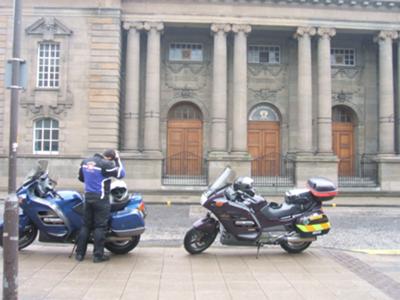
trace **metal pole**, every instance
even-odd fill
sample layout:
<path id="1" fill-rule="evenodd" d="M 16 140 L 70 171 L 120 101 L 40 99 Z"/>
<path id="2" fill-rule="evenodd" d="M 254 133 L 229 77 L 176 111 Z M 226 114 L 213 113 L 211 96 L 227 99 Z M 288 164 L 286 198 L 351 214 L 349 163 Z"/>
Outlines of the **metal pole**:
<path id="1" fill-rule="evenodd" d="M 18 299 L 18 201 L 16 195 L 17 152 L 18 114 L 18 109 L 20 77 L 20 65 L 21 61 L 20 56 L 21 20 L 21 4 L 22 0 L 14 0 L 14 21 L 13 36 L 12 65 L 12 79 L 10 109 L 10 126 L 9 149 L 8 191 L 9 195 L 5 201 L 3 239 L 4 250 L 3 255 L 3 299 L 7 299 L 14 300 Z"/>

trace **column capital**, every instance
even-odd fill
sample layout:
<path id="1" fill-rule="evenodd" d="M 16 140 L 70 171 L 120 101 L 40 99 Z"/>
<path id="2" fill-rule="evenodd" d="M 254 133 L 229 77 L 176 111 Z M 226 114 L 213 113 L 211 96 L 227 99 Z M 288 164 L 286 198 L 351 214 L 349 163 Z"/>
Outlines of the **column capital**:
<path id="1" fill-rule="evenodd" d="M 316 34 L 316 28 L 312 27 L 298 27 L 294 36 L 295 38 L 299 38 L 305 36 L 305 35 L 312 36 Z"/>
<path id="2" fill-rule="evenodd" d="M 393 40 L 398 38 L 399 36 L 398 32 L 396 31 L 382 30 L 374 37 L 374 41 L 377 42 L 381 41 L 382 40 L 390 39 Z"/>
<path id="3" fill-rule="evenodd" d="M 235 33 L 244 32 L 246 34 L 250 33 L 252 29 L 250 25 L 242 24 L 236 24 L 232 25 L 232 31 Z"/>
<path id="4" fill-rule="evenodd" d="M 123 27 L 126 31 L 127 30 L 133 29 L 140 30 L 144 29 L 144 23 L 142 22 L 134 22 L 126 21 L 124 22 L 123 23 Z"/>
<path id="5" fill-rule="evenodd" d="M 317 35 L 322 38 L 326 37 L 327 38 L 331 38 L 336 35 L 336 29 L 334 28 L 321 27 L 317 29 Z"/>
<path id="6" fill-rule="evenodd" d="M 231 31 L 232 30 L 232 26 L 229 24 L 215 23 L 211 25 L 211 29 L 212 33 L 217 33 L 222 31 L 223 33 L 227 33 Z"/>
<path id="7" fill-rule="evenodd" d="M 156 29 L 154 30 L 161 32 L 164 28 L 164 24 L 161 22 L 145 22 L 144 25 L 144 30 L 149 31 L 152 29 Z"/>

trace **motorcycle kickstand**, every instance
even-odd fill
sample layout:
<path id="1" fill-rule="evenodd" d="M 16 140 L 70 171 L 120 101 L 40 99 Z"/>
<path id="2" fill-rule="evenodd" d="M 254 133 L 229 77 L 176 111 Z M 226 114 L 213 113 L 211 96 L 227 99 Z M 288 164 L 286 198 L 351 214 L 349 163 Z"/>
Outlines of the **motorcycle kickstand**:
<path id="1" fill-rule="evenodd" d="M 73 255 L 77 246 L 77 240 L 74 244 L 74 245 L 71 252 L 69 256 L 70 259 Z"/>
<path id="2" fill-rule="evenodd" d="M 256 259 L 260 258 L 259 257 L 260 248 L 264 246 L 264 244 L 262 243 L 258 243 L 257 246 L 257 250 Z"/>

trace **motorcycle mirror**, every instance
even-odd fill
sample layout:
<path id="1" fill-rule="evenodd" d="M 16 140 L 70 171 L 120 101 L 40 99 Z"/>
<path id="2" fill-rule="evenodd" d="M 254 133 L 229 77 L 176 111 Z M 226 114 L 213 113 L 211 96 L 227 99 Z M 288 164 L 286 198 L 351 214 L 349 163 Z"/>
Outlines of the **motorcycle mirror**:
<path id="1" fill-rule="evenodd" d="M 48 161 L 46 160 L 38 160 L 37 163 L 38 167 L 38 171 L 42 171 L 43 172 L 47 170 L 48 166 Z"/>

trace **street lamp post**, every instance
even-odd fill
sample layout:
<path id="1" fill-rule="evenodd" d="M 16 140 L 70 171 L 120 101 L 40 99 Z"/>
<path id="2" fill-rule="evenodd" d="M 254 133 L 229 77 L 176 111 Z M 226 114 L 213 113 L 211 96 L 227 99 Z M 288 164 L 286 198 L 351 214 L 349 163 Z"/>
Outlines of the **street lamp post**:
<path id="1" fill-rule="evenodd" d="M 9 150 L 8 194 L 8 196 L 5 201 L 4 216 L 3 241 L 4 252 L 3 253 L 3 299 L 7 299 L 14 300 L 18 299 L 18 200 L 16 194 L 17 153 L 18 113 L 19 90 L 21 89 L 20 82 L 20 69 L 22 61 L 20 57 L 21 21 L 22 0 L 14 0 L 14 17 L 13 40 L 12 58 L 10 61 L 12 65 L 12 79 L 10 88 L 11 90 L 10 113 L 10 127 Z"/>

